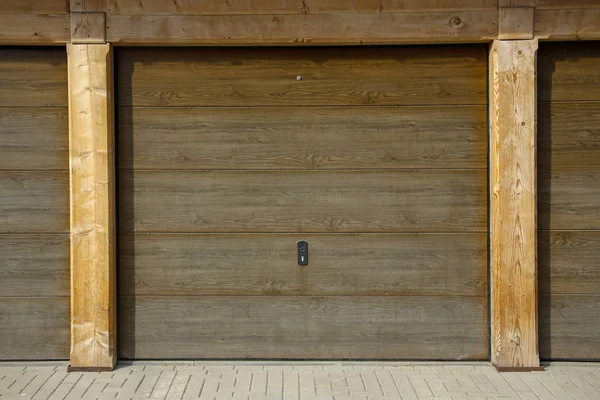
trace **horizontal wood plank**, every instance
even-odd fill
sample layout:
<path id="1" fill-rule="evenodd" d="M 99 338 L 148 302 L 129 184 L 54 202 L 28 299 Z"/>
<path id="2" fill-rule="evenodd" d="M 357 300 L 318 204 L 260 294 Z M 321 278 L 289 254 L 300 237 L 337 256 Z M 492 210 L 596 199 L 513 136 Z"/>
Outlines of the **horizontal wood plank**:
<path id="1" fill-rule="evenodd" d="M 44 296 L 69 296 L 70 290 L 69 247 L 69 239 L 67 234 L 59 234 L 57 235 L 0 235 L 0 302 L 2 301 L 1 297 Z"/>
<path id="2" fill-rule="evenodd" d="M 144 14 L 148 15 L 165 14 L 202 14 L 215 15 L 256 14 L 309 14 L 332 13 L 375 13 L 400 12 L 496 10 L 497 6 L 497 0 L 455 0 L 451 2 L 432 0 L 332 0 L 325 1 L 317 0 L 294 0 L 290 1 L 272 0 L 257 0 L 250 2 L 242 0 L 222 1 L 189 0 L 184 2 L 176 1 L 152 0 L 108 0 L 108 12 L 115 14 Z"/>
<path id="3" fill-rule="evenodd" d="M 33 170 L 53 170 L 60 169 L 68 171 L 68 114 L 66 109 L 58 108 L 18 108 L 10 107 L 6 108 L 0 107 L 0 170 L 7 169 L 16 170 L 20 169 Z"/>
<path id="4" fill-rule="evenodd" d="M 600 229 L 600 179 L 600 169 L 596 167 L 553 167 L 552 169 L 542 168 L 538 171 L 539 187 L 538 203 L 539 211 L 539 225 L 540 229 L 567 230 Z"/>
<path id="5" fill-rule="evenodd" d="M 591 8 L 598 8 L 600 4 L 599 4 L 598 0 L 571 0 L 567 1 L 563 0 L 535 0 L 536 9 L 568 9 Z"/>
<path id="6" fill-rule="evenodd" d="M 116 44 L 133 45 L 262 45 L 331 45 L 354 44 L 406 44 L 429 43 L 483 43 L 495 38 L 498 33 L 498 10 L 484 11 L 408 13 L 356 13 L 334 14 L 282 15 L 275 14 L 265 15 L 122 15 L 107 14 L 107 40 Z"/>
<path id="7" fill-rule="evenodd" d="M 600 45 L 596 43 L 581 42 L 583 43 L 565 43 L 541 44 L 538 59 L 539 70 L 538 81 L 539 90 L 538 97 L 539 101 L 600 101 L 600 80 L 597 73 L 600 69 Z M 600 20 L 600 13 L 597 20 Z"/>
<path id="8" fill-rule="evenodd" d="M 8 298 L 0 298 L 0 360 L 56 360 L 69 359 L 69 337 L 70 301 L 68 297 L 18 298 Z"/>
<path id="9" fill-rule="evenodd" d="M 540 313 L 540 358 L 547 360 L 600 360 L 600 323 L 600 296 L 570 295 L 553 295 L 539 295 Z"/>
<path id="10" fill-rule="evenodd" d="M 572 40 L 600 40 L 600 3 L 596 2 L 596 8 L 580 8 L 576 6 L 571 6 L 570 2 L 564 2 L 570 5 L 569 9 L 547 10 L 536 10 L 535 17 L 535 36 L 541 40 L 563 41 Z"/>
<path id="11" fill-rule="evenodd" d="M 66 53 L 65 49 L 55 49 L 11 48 L 5 47 L 0 49 L 0 107 L 67 107 L 67 76 Z M 0 15 L 0 24 L 4 32 L 3 18 L 11 18 L 13 17 Z M 0 43 L 2 40 L 2 33 L 0 33 Z"/>
<path id="12" fill-rule="evenodd" d="M 545 169 L 552 167 L 587 166 L 600 166 L 600 102 L 583 102 L 581 103 L 541 103 L 538 107 L 538 164 Z"/>
<path id="13" fill-rule="evenodd" d="M 22 14 L 0 14 L 0 45 L 43 45 L 64 44 L 70 40 L 70 14 L 32 14 L 24 13 Z M 0 52 L 0 60 L 2 55 Z"/>
<path id="14" fill-rule="evenodd" d="M 600 231 L 562 231 L 558 232 L 540 231 L 539 236 L 539 293 L 544 294 L 579 294 L 600 295 Z"/>
<path id="15" fill-rule="evenodd" d="M 220 358 L 296 358 L 322 359 L 359 358 L 394 359 L 443 359 L 482 360 L 487 358 L 488 339 L 487 320 L 487 299 L 470 297 L 427 297 L 417 296 L 309 298 L 287 297 L 181 297 L 120 297 L 120 356 L 125 359 Z"/>
<path id="16" fill-rule="evenodd" d="M 424 168 L 486 168 L 486 106 L 466 106 L 462 107 L 427 107 L 291 108 L 134 108 L 119 108 L 119 164 L 121 169 L 260 169 Z"/>
<path id="17" fill-rule="evenodd" d="M 0 14 L 14 14 L 12 13 L 21 14 L 67 14 L 69 11 L 69 0 L 21 0 L 17 1 L 4 1 L 0 2 Z"/>
<path id="18" fill-rule="evenodd" d="M 450 295 L 485 296 L 487 292 L 487 238 L 486 234 L 394 235 L 259 235 L 255 234 L 225 235 L 129 235 L 120 236 L 120 294 L 125 295 L 364 295 Z M 303 240 L 309 242 L 309 265 L 305 267 L 298 266 L 296 242 Z"/>
<path id="19" fill-rule="evenodd" d="M 486 170 L 403 170 L 399 171 L 354 172 L 228 171 L 167 172 L 163 171 L 134 172 L 122 171 L 119 180 L 121 232 L 264 232 L 485 232 L 487 224 L 486 199 Z"/>
<path id="20" fill-rule="evenodd" d="M 0 176 L 0 221 L 0 233 L 56 233 L 69 232 L 69 177 L 67 172 L 1 171 Z"/>
<path id="21" fill-rule="evenodd" d="M 357 106 L 364 105 L 471 104 L 486 105 L 486 67 L 485 48 L 480 46 L 456 47 L 421 48 L 377 47 L 355 49 L 351 48 L 335 48 L 256 49 L 160 49 L 149 51 L 145 48 L 119 50 L 118 74 L 119 106 L 302 106 L 335 105 Z"/>

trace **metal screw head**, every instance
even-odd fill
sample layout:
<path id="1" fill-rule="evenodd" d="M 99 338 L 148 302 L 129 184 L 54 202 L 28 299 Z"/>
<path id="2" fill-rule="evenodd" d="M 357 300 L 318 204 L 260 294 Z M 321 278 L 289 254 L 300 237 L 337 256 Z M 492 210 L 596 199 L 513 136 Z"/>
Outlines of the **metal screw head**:
<path id="1" fill-rule="evenodd" d="M 297 76 L 296 80 L 297 78 L 297 81 L 301 81 L 302 80 L 302 76 Z"/>

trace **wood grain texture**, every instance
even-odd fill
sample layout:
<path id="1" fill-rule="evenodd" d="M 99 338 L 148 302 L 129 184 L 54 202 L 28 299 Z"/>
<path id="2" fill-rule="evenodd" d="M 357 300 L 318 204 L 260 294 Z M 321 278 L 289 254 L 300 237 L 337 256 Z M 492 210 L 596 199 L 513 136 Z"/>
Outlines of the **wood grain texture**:
<path id="1" fill-rule="evenodd" d="M 3 28 L 0 31 L 0 45 L 41 45 L 64 44 L 70 40 L 70 14 L 26 14 L 0 14 L 0 26 Z"/>
<path id="2" fill-rule="evenodd" d="M 538 119 L 539 139 L 538 162 L 540 166 L 540 171 L 548 173 L 551 168 L 582 166 L 580 167 L 600 167 L 600 103 L 594 102 L 577 102 L 575 103 L 541 103 L 538 107 Z"/>
<path id="3" fill-rule="evenodd" d="M 106 43 L 106 14 L 102 12 L 75 12 L 71 14 L 71 43 L 77 43 L 81 44 L 92 43 Z"/>
<path id="4" fill-rule="evenodd" d="M 199 15 L 107 15 L 107 41 L 125 45 L 217 45 L 221 46 L 242 45 L 330 45 L 353 44 L 407 44 L 430 43 L 483 43 L 495 38 L 498 33 L 498 11 L 479 11 L 428 13 L 368 13 L 288 15 L 219 15 L 215 16 Z"/>
<path id="5" fill-rule="evenodd" d="M 600 323 L 600 296 L 574 295 L 540 295 L 540 354 L 543 360 L 591 360 L 596 361 L 600 359 Z"/>
<path id="6" fill-rule="evenodd" d="M 600 40 L 600 4 L 596 4 L 596 8 L 578 8 L 576 5 L 569 9 L 536 10 L 535 17 L 535 36 L 541 40 L 565 41 L 568 40 Z"/>
<path id="7" fill-rule="evenodd" d="M 590 8 L 599 8 L 600 4 L 597 0 L 571 0 L 567 1 L 561 0 L 536 0 L 536 9 L 567 9 Z"/>
<path id="8" fill-rule="evenodd" d="M 68 113 L 66 109 L 58 108 L 26 108 L 0 107 L 0 170 L 17 170 L 21 169 L 34 170 L 68 170 Z"/>
<path id="9" fill-rule="evenodd" d="M 66 55 L 64 49 L 46 49 L 8 48 L 0 48 L 0 107 L 67 107 L 67 74 Z M 0 20 L 5 17 L 0 14 Z"/>
<path id="10" fill-rule="evenodd" d="M 325 1 L 313 0 L 293 0 L 289 1 L 273 0 L 257 0 L 250 2 L 242 0 L 234 0 L 225 2 L 219 1 L 208 2 L 201 0 L 175 1 L 153 0 L 108 0 L 108 12 L 115 14 L 144 14 L 148 15 L 165 14 L 206 14 L 210 15 L 261 14 L 311 14 L 334 13 L 377 13 L 400 12 L 437 11 L 460 11 L 493 10 L 497 9 L 497 0 L 457 0 L 450 2 L 435 0 L 332 0 Z"/>
<path id="11" fill-rule="evenodd" d="M 600 169 L 596 166 L 590 167 L 554 167 L 550 169 L 544 168 L 539 170 L 539 213 L 540 219 L 539 224 L 541 229 L 564 230 L 577 230 L 600 229 L 600 181 Z"/>
<path id="12" fill-rule="evenodd" d="M 71 241 L 71 296 L 72 300 L 71 319 L 71 348 L 70 359 L 72 367 L 96 367 L 113 368 L 116 363 L 116 304 L 115 201 L 114 140 L 112 54 L 110 45 L 90 44 L 69 44 L 68 49 L 69 73 L 70 151 Z"/>
<path id="13" fill-rule="evenodd" d="M 368 172 L 327 172 L 257 171 L 169 172 L 159 171 L 137 172 L 122 171 L 119 180 L 121 232 L 268 232 L 272 233 L 317 232 L 486 232 L 486 170 L 403 170 Z"/>
<path id="14" fill-rule="evenodd" d="M 317 169 L 424 168 L 486 168 L 487 122 L 485 105 L 459 107 L 370 107 L 348 108 L 329 107 L 307 108 L 119 108 L 119 169 Z"/>
<path id="15" fill-rule="evenodd" d="M 0 3 L 0 14 L 67 14 L 69 11 L 69 0 L 21 0 L 19 1 L 4 1 Z"/>
<path id="16" fill-rule="evenodd" d="M 259 49 L 158 49 L 151 51 L 144 49 L 123 49 L 119 51 L 118 84 L 120 106 L 267 106 L 368 105 L 469 104 L 486 105 L 485 48 L 478 45 L 455 48 L 440 47 L 432 48 L 415 47 L 407 48 L 392 47 L 350 48 L 329 48 Z"/>
<path id="17" fill-rule="evenodd" d="M 106 11 L 107 7 L 107 0 L 70 0 L 70 10 L 73 12 L 102 12 Z"/>
<path id="18" fill-rule="evenodd" d="M 69 209 L 68 190 L 69 180 L 67 172 L 1 171 L 0 176 L 0 221 L 0 233 L 60 233 L 69 231 Z"/>
<path id="19" fill-rule="evenodd" d="M 499 32 L 498 39 L 503 40 L 514 40 L 533 39 L 534 35 L 534 7 L 515 7 L 511 8 L 507 7 L 502 7 L 499 11 Z"/>
<path id="20" fill-rule="evenodd" d="M 68 358 L 69 350 L 69 311 L 70 303 L 68 297 L 18 298 L 0 298 L 0 351 L 0 360 L 60 360 Z"/>
<path id="21" fill-rule="evenodd" d="M 487 298 L 401 296 L 379 297 L 231 297 L 196 297 L 181 296 L 173 298 L 155 297 L 120 297 L 120 335 L 121 339 L 120 356 L 127 359 L 141 358 L 160 359 L 185 358 L 275 358 L 343 359 L 351 358 L 388 359 L 445 359 L 482 360 L 487 358 Z M 173 323 L 173 315 L 179 315 L 177 323 Z"/>
<path id="22" fill-rule="evenodd" d="M 539 366 L 537 320 L 537 215 L 536 158 L 536 56 L 538 45 L 537 40 L 525 41 L 495 41 L 490 52 L 490 200 L 491 230 L 490 234 L 491 266 L 491 309 L 492 361 L 495 366 L 517 368 Z"/>
<path id="23" fill-rule="evenodd" d="M 47 235 L 0 235 L 0 303 L 2 297 L 69 296 L 70 288 L 69 253 L 69 239 L 67 234 Z"/>
<path id="24" fill-rule="evenodd" d="M 175 235 L 120 235 L 120 295 L 302 295 L 318 296 L 323 295 L 448 295 L 485 296 L 487 292 L 487 234 L 437 234 L 313 235 L 264 235 L 250 234 L 232 235 L 179 234 Z M 301 239 L 309 242 L 309 266 L 299 267 L 297 263 L 297 244 Z"/>
<path id="25" fill-rule="evenodd" d="M 600 231 L 564 231 L 556 232 L 540 231 L 539 236 L 539 294 L 575 294 L 600 295 L 600 290 L 600 239 Z"/>
<path id="26" fill-rule="evenodd" d="M 600 101 L 600 82 L 597 71 L 600 70 L 600 46 L 596 43 L 589 43 L 571 43 L 567 45 L 559 43 L 543 43 L 541 49 L 539 59 L 539 101 L 546 102 L 574 101 L 578 102 L 591 101 Z"/>

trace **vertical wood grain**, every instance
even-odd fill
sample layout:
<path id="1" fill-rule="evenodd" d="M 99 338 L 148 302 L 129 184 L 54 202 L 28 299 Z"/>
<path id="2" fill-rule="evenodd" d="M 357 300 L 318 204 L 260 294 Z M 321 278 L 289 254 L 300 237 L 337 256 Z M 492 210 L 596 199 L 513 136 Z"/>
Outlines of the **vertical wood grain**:
<path id="1" fill-rule="evenodd" d="M 537 317 L 537 234 L 536 185 L 536 66 L 537 40 L 518 41 L 494 41 L 490 54 L 490 119 L 491 125 L 490 140 L 491 276 L 491 318 L 492 362 L 499 368 L 524 368 L 539 367 Z"/>
<path id="2" fill-rule="evenodd" d="M 69 44 L 68 48 L 69 88 L 71 231 L 71 294 L 72 298 L 71 335 L 71 368 L 113 368 L 116 361 L 116 318 L 115 249 L 113 119 L 112 68 L 112 53 L 110 45 L 100 44 L 85 45 Z"/>

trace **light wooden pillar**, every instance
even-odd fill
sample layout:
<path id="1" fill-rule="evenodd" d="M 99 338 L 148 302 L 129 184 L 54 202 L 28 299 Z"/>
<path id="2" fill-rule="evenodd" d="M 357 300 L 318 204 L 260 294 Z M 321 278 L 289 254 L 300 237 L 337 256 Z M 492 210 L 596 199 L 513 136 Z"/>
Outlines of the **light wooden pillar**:
<path id="1" fill-rule="evenodd" d="M 112 51 L 110 44 L 68 44 L 68 50 L 70 179 L 71 229 L 71 335 L 70 370 L 100 371 L 113 369 L 117 361 L 116 344 L 116 275 L 115 232 L 115 193 L 113 103 Z"/>
<path id="2" fill-rule="evenodd" d="M 490 147 L 491 285 L 491 362 L 501 371 L 539 370 L 537 298 L 537 231 L 536 136 L 536 59 L 538 45 L 537 40 L 494 41 L 490 53 Z"/>

